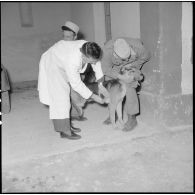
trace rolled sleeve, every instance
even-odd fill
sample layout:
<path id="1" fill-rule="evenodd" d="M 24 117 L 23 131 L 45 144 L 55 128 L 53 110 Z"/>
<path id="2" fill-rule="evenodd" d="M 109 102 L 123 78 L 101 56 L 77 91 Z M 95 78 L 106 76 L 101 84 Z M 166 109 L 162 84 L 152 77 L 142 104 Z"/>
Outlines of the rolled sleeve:
<path id="1" fill-rule="evenodd" d="M 96 81 L 100 80 L 104 75 L 102 70 L 101 63 L 99 60 L 96 64 L 92 64 L 92 67 L 95 73 L 96 79 Z"/>
<path id="2" fill-rule="evenodd" d="M 140 50 L 138 59 L 135 61 L 131 63 L 131 65 L 140 69 L 141 69 L 142 65 L 148 61 L 149 61 L 151 56 L 150 57 L 150 52 L 144 48 L 141 50 Z"/>
<path id="3" fill-rule="evenodd" d="M 67 71 L 66 70 L 67 74 L 68 80 L 70 84 L 74 91 L 75 91 L 80 94 L 83 98 L 88 99 L 92 94 L 92 93 L 81 80 L 79 71 L 77 67 L 77 65 L 72 64 L 71 66 L 67 66 L 69 67 Z"/>

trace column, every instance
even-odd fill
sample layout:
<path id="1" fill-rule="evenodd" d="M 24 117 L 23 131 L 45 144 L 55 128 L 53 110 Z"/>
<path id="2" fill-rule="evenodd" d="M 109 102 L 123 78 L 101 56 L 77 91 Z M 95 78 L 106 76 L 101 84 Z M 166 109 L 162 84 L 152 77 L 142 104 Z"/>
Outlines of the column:
<path id="1" fill-rule="evenodd" d="M 146 47 L 151 51 L 152 59 L 142 67 L 145 78 L 140 96 L 140 114 L 141 119 L 148 123 L 153 125 L 157 124 L 157 125 L 161 124 L 167 126 L 172 127 L 192 124 L 192 94 L 182 95 L 181 83 L 182 79 L 182 71 L 181 67 L 182 61 L 182 30 L 181 26 L 182 22 L 182 2 L 140 2 L 140 24 L 141 38 Z"/>

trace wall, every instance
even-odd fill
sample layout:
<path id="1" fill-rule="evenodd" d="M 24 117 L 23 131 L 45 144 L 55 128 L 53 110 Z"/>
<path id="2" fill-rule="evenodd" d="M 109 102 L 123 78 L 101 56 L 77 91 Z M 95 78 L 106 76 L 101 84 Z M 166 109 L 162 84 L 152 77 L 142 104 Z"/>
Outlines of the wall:
<path id="1" fill-rule="evenodd" d="M 114 38 L 118 36 L 123 36 L 136 38 L 140 38 L 140 15 L 139 2 L 111 2 L 110 4 L 111 20 L 111 24 L 112 38 Z"/>
<path id="2" fill-rule="evenodd" d="M 187 77 L 191 77 L 191 70 L 189 64 L 183 63 L 187 59 L 189 63 L 192 57 L 191 54 L 191 42 L 187 41 L 187 46 L 183 45 L 184 41 L 182 34 L 186 34 L 186 32 L 190 32 L 191 26 L 190 22 L 187 22 L 185 28 L 182 27 L 183 19 L 187 15 L 183 11 L 182 2 L 140 2 L 140 14 L 141 38 L 145 44 L 146 48 L 150 50 L 152 57 L 150 61 L 143 66 L 142 70 L 145 76 L 140 95 L 141 115 L 141 119 L 146 122 L 154 125 L 162 124 L 169 127 L 178 127 L 192 124 L 193 107 L 192 106 L 192 91 L 187 94 L 183 93 L 184 85 L 182 88 L 182 82 L 189 81 Z M 186 69 L 186 75 L 182 74 L 184 69 Z M 192 22 L 192 17 L 187 18 Z M 191 39 L 190 35 L 187 40 Z M 189 13 L 190 16 L 192 13 Z"/>
<path id="3" fill-rule="evenodd" d="M 106 41 L 106 37 L 105 24 L 105 19 L 104 8 L 104 4 L 103 2 L 99 2 L 97 3 L 93 3 L 94 22 L 94 30 L 95 42 L 96 42 L 102 47 Z"/>
<path id="4" fill-rule="evenodd" d="M 192 94 L 192 76 L 193 72 L 192 67 L 192 29 L 193 25 L 192 24 L 192 3 L 190 2 L 183 2 L 182 5 L 182 23 L 181 27 L 182 31 L 182 71 L 182 81 L 181 85 L 182 89 L 182 94 Z"/>
<path id="5" fill-rule="evenodd" d="M 72 21 L 76 23 L 80 28 L 81 33 L 84 35 L 84 39 L 85 39 L 88 41 L 95 41 L 94 28 L 94 20 L 93 7 L 93 3 L 89 2 L 85 2 L 79 3 L 72 2 L 71 5 L 71 17 Z"/>
<path id="6" fill-rule="evenodd" d="M 98 42 L 102 47 L 105 42 L 105 32 L 104 9 L 104 2 L 60 2 L 56 3 L 44 2 L 31 2 L 33 18 L 33 27 L 21 27 L 19 8 L 19 2 L 7 2 L 5 3 L 1 3 L 1 46 L 2 62 L 6 67 L 9 73 L 10 79 L 12 83 L 26 81 L 37 80 L 38 74 L 38 66 L 41 53 L 45 51 L 50 46 L 62 37 L 60 26 L 67 20 L 71 20 L 79 25 L 81 31 L 84 35 L 86 40 Z M 139 3 L 134 2 L 128 3 L 111 3 L 112 21 L 112 30 L 113 36 L 123 35 L 126 36 L 139 37 Z M 128 17 L 128 25 L 124 22 Z M 118 12 L 120 9 L 120 15 Z"/>
<path id="7" fill-rule="evenodd" d="M 1 1 L 1 46 L 2 62 L 5 66 L 9 73 L 10 79 L 13 83 L 22 81 L 26 81 L 37 80 L 38 74 L 38 66 L 40 55 L 48 46 L 57 40 L 61 38 L 61 31 L 60 27 L 65 21 L 71 18 L 70 9 L 70 3 L 48 3 L 32 2 L 33 23 L 33 27 L 21 27 L 20 17 L 19 10 L 19 2 L 15 3 L 11 2 L 3 3 Z"/>

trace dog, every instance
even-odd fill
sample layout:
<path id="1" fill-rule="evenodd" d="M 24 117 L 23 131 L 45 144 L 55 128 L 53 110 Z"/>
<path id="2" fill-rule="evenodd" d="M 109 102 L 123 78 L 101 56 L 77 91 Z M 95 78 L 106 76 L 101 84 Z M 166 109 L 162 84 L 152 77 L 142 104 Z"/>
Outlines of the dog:
<path id="1" fill-rule="evenodd" d="M 144 76 L 140 70 L 136 68 L 132 68 L 128 69 L 124 68 L 120 70 L 120 74 L 122 75 L 122 79 L 113 79 L 105 81 L 104 81 L 102 85 L 98 85 L 98 84 L 95 80 L 95 75 L 92 68 L 87 71 L 87 73 L 84 78 L 83 81 L 88 88 L 98 95 L 104 99 L 105 104 L 108 104 L 110 120 L 114 128 L 123 128 L 124 125 L 127 119 L 127 115 L 123 109 L 122 108 L 122 103 L 126 95 L 127 84 L 134 82 L 134 86 L 140 85 L 139 82 L 142 81 Z M 83 116 L 83 107 L 87 104 L 85 103 L 90 102 L 93 100 L 87 100 L 81 97 L 78 93 L 71 89 L 71 98 L 72 104 L 75 108 L 79 114 L 79 116 Z M 118 120 L 115 119 L 117 118 Z"/>
<path id="2" fill-rule="evenodd" d="M 103 94 L 100 94 L 102 98 L 104 98 L 106 103 L 108 103 L 109 113 L 110 119 L 112 124 L 114 128 L 119 128 L 119 129 L 123 128 L 124 125 L 127 119 L 127 115 L 123 109 L 122 106 L 123 101 L 126 95 L 127 85 L 130 83 L 134 82 L 135 86 L 140 85 L 139 82 L 143 80 L 143 76 L 142 72 L 138 69 L 134 68 L 126 69 L 124 68 L 120 70 L 120 74 L 122 75 L 121 79 L 114 79 L 106 81 L 103 82 L 103 84 L 101 91 L 104 91 Z M 116 115 L 117 117 L 118 120 L 116 120 Z M 107 92 L 105 90 L 106 88 Z"/>

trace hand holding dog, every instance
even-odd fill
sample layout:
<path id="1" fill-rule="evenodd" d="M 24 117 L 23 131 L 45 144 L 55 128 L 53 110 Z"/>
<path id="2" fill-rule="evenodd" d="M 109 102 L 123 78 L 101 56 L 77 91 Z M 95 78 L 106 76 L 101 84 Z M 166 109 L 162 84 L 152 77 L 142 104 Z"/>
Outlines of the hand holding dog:
<path id="1" fill-rule="evenodd" d="M 128 64 L 124 64 L 121 68 L 122 73 L 123 71 L 128 70 L 134 67 L 131 63 L 126 63 Z"/>
<path id="2" fill-rule="evenodd" d="M 92 94 L 91 98 L 96 102 L 100 104 L 104 104 L 104 100 L 99 96 L 95 94 Z"/>
<path id="3" fill-rule="evenodd" d="M 120 74 L 120 72 L 117 76 L 117 78 L 125 83 L 127 83 L 128 84 L 133 82 L 134 80 L 134 76 L 132 75 L 127 75 L 126 73 L 124 74 Z"/>

